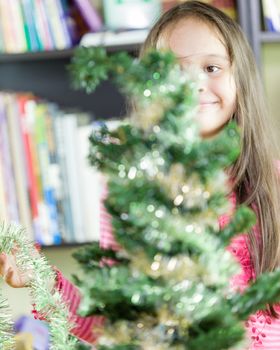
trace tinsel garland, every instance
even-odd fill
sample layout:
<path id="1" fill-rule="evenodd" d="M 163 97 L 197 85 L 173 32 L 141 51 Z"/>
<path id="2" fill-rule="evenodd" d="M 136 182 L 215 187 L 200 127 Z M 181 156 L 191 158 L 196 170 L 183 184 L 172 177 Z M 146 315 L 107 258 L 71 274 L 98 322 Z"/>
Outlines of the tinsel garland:
<path id="1" fill-rule="evenodd" d="M 69 321 L 69 311 L 60 294 L 57 290 L 50 290 L 50 281 L 55 281 L 55 272 L 48 263 L 45 257 L 38 253 L 32 241 L 27 238 L 24 229 L 15 225 L 9 225 L 2 223 L 0 230 L 0 253 L 11 254 L 15 255 L 18 268 L 24 272 L 31 271 L 30 276 L 30 281 L 28 285 L 31 298 L 39 314 L 48 322 L 51 341 L 50 350 L 70 350 L 75 348 L 76 339 L 70 336 L 70 331 L 73 326 Z M 0 318 L 0 348 L 6 350 L 15 348 L 12 326 L 11 314 L 9 311 L 7 302 L 1 295 L 0 304 L 1 315 Z"/>
<path id="2" fill-rule="evenodd" d="M 12 334 L 11 335 L 12 330 L 11 313 L 9 309 L 7 301 L 0 294 L 0 344 L 3 345 L 3 346 L 5 350 L 12 349 L 14 348 L 14 340 Z"/>

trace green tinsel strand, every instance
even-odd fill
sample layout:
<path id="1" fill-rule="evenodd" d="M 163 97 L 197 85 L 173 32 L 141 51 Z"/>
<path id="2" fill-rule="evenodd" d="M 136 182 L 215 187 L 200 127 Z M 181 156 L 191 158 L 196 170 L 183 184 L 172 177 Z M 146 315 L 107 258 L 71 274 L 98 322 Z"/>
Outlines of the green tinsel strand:
<path id="1" fill-rule="evenodd" d="M 3 223 L 0 228 L 0 251 L 10 255 L 13 249 L 16 249 L 15 257 L 19 268 L 23 271 L 32 271 L 32 275 L 30 283 L 28 287 L 30 291 L 30 295 L 36 306 L 38 313 L 44 317 L 49 322 L 49 326 L 51 341 L 50 350 L 68 350 L 75 349 L 76 340 L 69 336 L 70 331 L 73 326 L 69 321 L 69 311 L 58 291 L 51 291 L 49 287 L 49 281 L 55 281 L 55 273 L 49 265 L 45 257 L 39 256 L 32 241 L 28 240 L 23 229 L 14 225 L 7 225 Z M 12 321 L 7 322 L 7 316 L 4 320 L 0 318 L 0 330 Z M 0 342 L 4 349 L 8 346 L 9 340 L 6 341 L 3 336 Z"/>
<path id="2" fill-rule="evenodd" d="M 13 326 L 11 320 L 11 313 L 8 307 L 8 304 L 6 299 L 4 299 L 0 294 L 0 344 L 3 344 L 3 348 L 6 350 L 14 349 L 15 345 L 13 330 Z"/>

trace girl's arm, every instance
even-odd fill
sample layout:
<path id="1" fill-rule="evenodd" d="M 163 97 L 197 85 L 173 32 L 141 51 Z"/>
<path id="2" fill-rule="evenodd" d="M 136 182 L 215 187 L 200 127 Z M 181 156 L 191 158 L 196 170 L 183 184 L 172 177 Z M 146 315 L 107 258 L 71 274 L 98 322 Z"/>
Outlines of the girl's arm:
<path id="1" fill-rule="evenodd" d="M 91 344 L 95 342 L 101 332 L 104 325 L 105 318 L 102 316 L 98 316 L 82 317 L 77 314 L 78 308 L 81 300 L 81 296 L 79 290 L 68 280 L 64 277 L 60 271 L 56 269 L 57 278 L 54 287 L 56 289 L 59 291 L 66 305 L 68 306 L 70 315 L 70 322 L 75 326 L 71 331 L 72 334 L 78 338 Z M 35 308 L 32 312 L 36 319 L 45 319 L 37 312 L 35 304 L 34 306 Z"/>
<path id="2" fill-rule="evenodd" d="M 104 323 L 104 318 L 100 316 L 82 317 L 77 315 L 77 312 L 81 297 L 78 289 L 61 274 L 61 272 L 56 269 L 57 276 L 56 281 L 50 281 L 49 287 L 51 291 L 54 288 L 58 289 L 70 310 L 70 321 L 74 323 L 75 327 L 72 329 L 72 333 L 79 338 L 93 344 Z M 0 275 L 2 275 L 7 283 L 14 288 L 19 288 L 26 287 L 32 277 L 32 271 L 20 271 L 17 266 L 15 254 L 7 255 L 3 252 L 0 256 Z M 103 204 L 103 200 L 107 197 L 107 190 L 106 185 L 103 188 L 102 200 L 100 206 L 100 246 L 104 249 L 112 249 L 117 250 L 120 248 L 115 239 L 112 232 L 111 217 L 106 210 Z M 35 310 L 32 310 L 36 318 L 44 318 Z"/>
<path id="3" fill-rule="evenodd" d="M 104 323 L 104 318 L 99 316 L 85 317 L 81 317 L 77 315 L 77 312 L 81 297 L 78 289 L 61 274 L 61 272 L 56 269 L 56 281 L 49 281 L 49 286 L 50 290 L 57 289 L 60 293 L 65 304 L 69 307 L 70 317 L 69 321 L 75 325 L 71 332 L 75 336 L 82 340 L 89 342 L 90 344 L 94 343 Z M 0 275 L 2 275 L 7 283 L 14 288 L 18 288 L 27 287 L 32 277 L 32 271 L 22 271 L 17 267 L 15 255 L 8 255 L 3 252 L 0 256 Z M 43 315 L 39 314 L 36 310 L 32 310 L 36 319 L 44 319 Z"/>

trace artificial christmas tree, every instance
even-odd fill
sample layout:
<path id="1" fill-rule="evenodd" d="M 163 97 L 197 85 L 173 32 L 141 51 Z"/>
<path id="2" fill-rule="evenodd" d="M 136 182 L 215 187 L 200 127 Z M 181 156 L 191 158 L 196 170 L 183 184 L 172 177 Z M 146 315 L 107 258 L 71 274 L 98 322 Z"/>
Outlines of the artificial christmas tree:
<path id="1" fill-rule="evenodd" d="M 201 77 L 182 70 L 171 53 L 152 51 L 140 60 L 134 60 L 124 53 L 108 56 L 103 49 L 90 49 L 80 48 L 74 57 L 71 69 L 76 86 L 84 88 L 91 93 L 102 80 L 113 77 L 134 104 L 130 117 L 111 132 L 105 126 L 91 136 L 90 162 L 107 175 L 109 194 L 104 204 L 111 215 L 115 237 L 121 248 L 117 251 L 100 249 L 98 244 L 93 244 L 74 254 L 86 274 L 84 279 L 76 277 L 76 281 L 82 292 L 83 297 L 80 309 L 82 315 L 103 315 L 107 317 L 97 347 L 102 350 L 166 349 L 215 350 L 232 348 L 242 340 L 244 331 L 242 323 L 251 313 L 279 299 L 280 289 L 276 282 L 280 276 L 279 271 L 261 277 L 242 294 L 230 289 L 230 280 L 238 271 L 238 266 L 226 248 L 233 236 L 248 231 L 256 221 L 251 209 L 241 206 L 236 208 L 228 225 L 220 230 L 218 223 L 219 216 L 231 211 L 228 198 L 231 184 L 224 171 L 238 158 L 240 141 L 237 126 L 231 122 L 213 139 L 201 140 L 195 119 L 197 82 Z"/>

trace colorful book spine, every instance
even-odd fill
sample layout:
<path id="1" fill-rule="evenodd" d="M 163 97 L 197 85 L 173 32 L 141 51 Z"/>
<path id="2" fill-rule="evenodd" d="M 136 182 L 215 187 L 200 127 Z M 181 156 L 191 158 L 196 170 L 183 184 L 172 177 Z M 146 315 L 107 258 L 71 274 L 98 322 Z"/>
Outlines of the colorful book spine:
<path id="1" fill-rule="evenodd" d="M 68 29 L 70 28 L 68 24 L 69 24 L 70 19 L 67 12 L 67 7 L 65 6 L 64 5 L 61 0 L 56 0 L 57 14 L 57 22 L 61 25 L 61 29 L 63 33 L 65 44 L 65 48 L 69 48 L 69 47 L 73 46 L 72 36 L 71 35 L 71 31 Z"/>
<path id="2" fill-rule="evenodd" d="M 90 31 L 97 32 L 95 31 L 100 31 L 102 27 L 102 22 L 100 16 L 90 1 L 91 0 L 73 0 L 80 11 L 85 21 L 88 26 Z"/>
<path id="3" fill-rule="evenodd" d="M 48 103 L 46 107 L 47 107 L 47 112 L 45 115 L 46 137 L 48 145 L 49 159 L 49 177 L 50 185 L 53 190 L 56 203 L 56 210 L 57 208 L 56 219 L 60 234 L 60 240 L 62 240 L 66 235 L 65 211 L 63 207 L 63 201 L 64 197 L 63 184 L 61 176 L 61 172 L 62 170 L 59 163 L 58 146 L 56 138 L 55 124 L 54 120 L 58 117 L 59 113 L 58 107 L 52 103 Z"/>
<path id="4" fill-rule="evenodd" d="M 54 128 L 56 148 L 57 155 L 59 167 L 60 189 L 60 193 L 61 211 L 63 216 L 63 220 L 61 220 L 61 226 L 63 226 L 62 233 L 63 238 L 67 242 L 73 242 L 75 238 L 74 233 L 74 224 L 73 222 L 75 213 L 72 211 L 70 197 L 70 192 L 69 183 L 67 175 L 66 157 L 68 150 L 66 150 L 64 141 L 63 132 L 64 134 L 63 117 L 62 112 L 61 112 L 55 108 L 55 113 L 54 111 L 54 107 L 52 106 L 53 113 L 51 115 Z"/>
<path id="5" fill-rule="evenodd" d="M 0 148 L 0 197 L 0 220 L 1 224 L 4 221 L 9 221 L 9 217 L 7 205 L 6 190 L 6 186 L 4 176 L 4 165 L 2 161 L 3 157 L 3 144 L 1 139 Z M 0 127 L 4 126 L 3 125 L 3 121 L 5 118 L 5 109 L 1 107 L 0 114 Z"/>
<path id="6" fill-rule="evenodd" d="M 18 96 L 14 97 L 10 94 L 2 94 L 3 100 L 4 98 L 7 117 L 7 121 L 9 140 L 9 145 L 11 153 L 11 158 L 14 171 L 17 200 L 19 210 L 20 222 L 26 229 L 29 236 L 33 238 L 33 233 L 31 213 L 29 197 L 28 184 L 26 154 L 25 156 L 24 144 L 23 131 L 21 127 L 19 104 Z"/>
<path id="7" fill-rule="evenodd" d="M 51 50 L 55 49 L 55 44 L 53 36 L 51 31 L 50 26 L 44 4 L 44 0 L 34 0 L 34 13 L 36 28 L 37 30 L 42 43 L 43 49 L 44 50 Z"/>
<path id="8" fill-rule="evenodd" d="M 0 156 L 2 168 L 3 177 L 5 186 L 5 198 L 7 210 L 8 219 L 13 222 L 19 224 L 20 222 L 17 200 L 15 182 L 14 175 L 14 171 L 12 163 L 12 159 L 10 150 L 9 139 L 7 116 L 2 96 L 0 94 Z M 10 107 L 13 108 L 13 106 Z"/>
<path id="9" fill-rule="evenodd" d="M 47 227 L 46 233 L 42 239 L 44 245 L 55 245 L 61 243 L 61 234 L 59 230 L 58 223 L 58 216 L 57 207 L 54 188 L 52 185 L 51 171 L 52 172 L 49 153 L 48 142 L 46 131 L 47 127 L 46 123 L 47 107 L 45 103 L 38 102 L 35 106 L 35 112 L 34 135 L 40 170 L 40 176 L 42 187 L 41 189 L 44 203 L 47 211 L 47 219 L 46 217 Z"/>
<path id="10" fill-rule="evenodd" d="M 55 49 L 63 49 L 67 48 L 71 46 L 71 42 L 68 35 L 67 31 L 65 29 L 65 24 L 60 17 L 60 13 L 61 9 L 58 7 L 59 1 L 55 0 L 45 0 L 44 3 L 45 12 L 46 12 L 49 24 L 50 30 L 52 34 L 53 42 L 54 40 Z"/>
<path id="11" fill-rule="evenodd" d="M 34 0 L 20 0 L 21 2 L 21 6 L 23 19 L 24 27 L 27 43 L 28 50 L 33 51 L 39 51 L 43 49 L 43 45 L 39 37 L 37 28 L 36 27 L 36 23 L 34 9 Z"/>
<path id="12" fill-rule="evenodd" d="M 57 245 L 63 242 L 80 243 L 88 242 L 99 239 L 101 214 L 100 209 L 100 173 L 89 164 L 87 156 L 89 151 L 89 135 L 93 129 L 90 123 L 90 116 L 85 113 L 64 113 L 55 105 L 44 102 L 29 94 L 19 94 L 1 93 L 0 98 L 0 220 L 14 221 L 23 225 L 27 230 L 31 238 L 43 245 Z"/>
<path id="13" fill-rule="evenodd" d="M 29 126 L 30 145 L 30 149 L 31 159 L 33 166 L 35 178 L 35 185 L 37 190 L 38 198 L 37 209 L 38 207 L 38 225 L 39 231 L 37 231 L 37 235 L 36 240 L 43 245 L 49 245 L 53 244 L 52 237 L 50 233 L 50 229 L 49 212 L 48 205 L 45 200 L 44 193 L 44 187 L 42 175 L 42 170 L 40 162 L 40 150 L 37 146 L 38 141 L 37 138 L 37 124 L 36 126 L 37 116 L 36 112 L 38 101 L 33 99 L 26 102 L 26 115 Z"/>
<path id="14" fill-rule="evenodd" d="M 15 43 L 15 52 L 20 53 L 20 52 L 24 52 L 28 50 L 27 42 L 24 29 L 24 25 L 22 13 L 21 8 L 20 0 L 15 0 L 11 1 L 7 2 L 6 1 L 7 7 L 9 2 L 10 18 L 11 23 L 12 21 L 12 25 L 16 42 Z"/>
<path id="15" fill-rule="evenodd" d="M 0 0 L 0 19 L 2 30 L 3 36 L 3 40 L 5 51 L 5 52 L 10 53 L 14 53 L 16 50 L 15 44 L 16 40 L 14 33 L 13 26 L 10 17 L 10 13 L 9 6 L 7 6 L 7 1 L 5 0 Z"/>
<path id="16" fill-rule="evenodd" d="M 26 159 L 27 170 L 28 186 L 29 196 L 31 211 L 33 229 L 34 235 L 34 239 L 41 244 L 43 244 L 42 236 L 44 238 L 44 226 L 42 220 L 42 199 L 40 195 L 40 187 L 38 179 L 38 163 L 37 158 L 35 152 L 34 142 L 32 138 L 33 128 L 33 111 L 35 102 L 31 97 L 25 96 L 19 100 L 20 116 L 20 122 L 22 130 L 24 150 Z"/>

